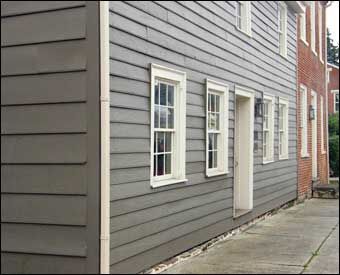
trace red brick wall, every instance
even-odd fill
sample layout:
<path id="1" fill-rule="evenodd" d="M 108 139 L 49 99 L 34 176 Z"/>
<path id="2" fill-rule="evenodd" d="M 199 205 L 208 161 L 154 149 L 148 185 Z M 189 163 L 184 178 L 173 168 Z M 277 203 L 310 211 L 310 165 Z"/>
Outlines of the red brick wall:
<path id="1" fill-rule="evenodd" d="M 311 103 L 311 92 L 312 90 L 316 92 L 318 96 L 318 118 L 317 116 L 318 148 L 317 152 L 318 160 L 318 176 L 322 183 L 326 183 L 328 179 L 328 160 L 327 153 L 324 152 L 327 147 L 326 144 L 328 139 L 326 129 L 326 96 L 325 49 L 326 42 L 325 39 L 325 5 L 324 1 L 316 1 L 316 17 L 315 21 L 316 29 L 316 56 L 312 51 L 310 44 L 311 38 L 311 32 L 310 28 L 311 24 L 310 17 L 310 7 L 307 8 L 306 13 L 306 20 L 307 24 L 306 31 L 307 46 L 300 38 L 300 17 L 298 20 L 298 58 L 297 62 L 298 68 L 298 75 L 297 104 L 298 108 L 297 113 L 298 152 L 298 194 L 299 198 L 308 197 L 310 196 L 312 187 L 312 122 L 308 119 L 307 127 L 308 129 L 308 149 L 309 157 L 305 158 L 301 157 L 301 140 L 300 101 L 300 84 L 306 85 L 307 89 L 308 98 L 307 102 L 308 110 Z M 322 37 L 323 51 L 322 55 L 324 62 L 320 62 L 319 52 L 318 15 L 318 2 L 322 3 L 323 9 L 323 33 Z M 323 96 L 324 108 L 324 133 L 325 149 L 322 151 L 321 144 L 321 132 L 320 103 L 320 96 Z"/>
<path id="2" fill-rule="evenodd" d="M 329 74 L 329 78 L 330 80 L 328 84 L 328 102 L 329 114 L 334 113 L 334 97 L 332 93 L 330 92 L 333 90 L 339 90 L 339 68 L 338 68 L 331 66 L 328 65 L 328 69 L 332 69 L 331 70 Z"/>

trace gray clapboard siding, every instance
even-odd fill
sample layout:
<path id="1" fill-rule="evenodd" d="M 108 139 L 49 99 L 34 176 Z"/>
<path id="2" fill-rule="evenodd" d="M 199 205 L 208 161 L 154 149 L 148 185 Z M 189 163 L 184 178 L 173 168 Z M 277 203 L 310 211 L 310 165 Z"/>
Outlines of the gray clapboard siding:
<path id="1" fill-rule="evenodd" d="M 23 1 L 1 1 L 1 17 L 26 14 L 33 13 L 38 13 L 44 11 L 50 11 L 62 9 L 67 9 L 69 8 L 85 6 L 85 1 L 51 1 L 47 2 L 37 1 L 29 1 L 31 2 Z"/>
<path id="2" fill-rule="evenodd" d="M 99 273 L 99 268 L 99 142 L 99 33 L 98 2 L 69 1 L 1 1 L 1 200 L 1 273 Z"/>
<path id="3" fill-rule="evenodd" d="M 2 241 L 2 251 L 7 252 L 27 253 L 36 254 L 56 255 L 75 256 L 86 256 L 86 229 L 83 227 L 55 226 L 27 224 L 3 223 L 1 227 Z"/>
<path id="4" fill-rule="evenodd" d="M 1 165 L 1 191 L 4 193 L 50 194 L 79 195 L 86 195 L 87 190 L 86 165 L 21 165 Z"/>
<path id="5" fill-rule="evenodd" d="M 82 102 L 86 101 L 86 72 L 69 72 L 67 73 L 37 75 L 15 76 L 4 78 L 2 78 L 1 85 L 1 105 L 31 104 L 50 103 L 77 102 Z"/>
<path id="6" fill-rule="evenodd" d="M 110 25 L 111 159 L 111 273 L 135 273 L 252 219 L 295 198 L 297 181 L 296 160 L 296 82 L 295 49 L 296 37 L 295 16 L 289 10 L 288 59 L 279 56 L 277 25 L 277 2 L 270 3 L 252 2 L 252 39 L 235 29 L 235 1 L 175 1 L 116 1 L 110 3 Z M 258 98 L 265 92 L 276 96 L 276 119 L 278 115 L 278 97 L 289 98 L 289 160 L 278 160 L 278 138 L 275 138 L 275 162 L 263 166 L 262 147 L 262 118 L 256 118 L 254 127 L 258 134 L 257 149 L 254 153 L 254 211 L 236 220 L 232 220 L 233 192 L 233 149 L 234 131 L 235 85 L 245 86 L 254 90 Z M 150 62 L 187 72 L 187 84 L 186 175 L 188 182 L 154 189 L 150 188 Z M 229 84 L 229 174 L 220 177 L 206 178 L 205 171 L 205 85 L 206 77 Z M 278 135 L 278 123 L 275 119 L 275 135 Z"/>
<path id="7" fill-rule="evenodd" d="M 11 194 L 2 194 L 1 201 L 1 209 L 2 207 L 1 218 L 2 222 L 23 223 L 55 224 L 78 225 L 86 225 L 86 197 L 82 196 L 41 195 L 21 194 L 23 195 Z"/>
<path id="8" fill-rule="evenodd" d="M 9 17 L 1 19 L 1 31 L 3 35 L 1 42 L 1 46 L 22 45 L 22 44 L 39 43 L 49 41 L 69 40 L 76 39 L 85 38 L 86 16 L 86 10 L 84 6 L 80 8 L 65 10 L 61 10 L 36 14 L 23 15 L 19 17 Z M 22 35 L 17 35 L 19 31 Z"/>
<path id="9" fill-rule="evenodd" d="M 48 274 L 52 273 L 59 274 L 77 274 L 86 272 L 86 262 L 84 258 L 78 257 L 67 257 L 61 256 L 41 255 L 28 254 L 10 253 L 1 253 L 1 262 L 7 264 L 3 266 L 3 273 L 8 274 L 35 274 L 39 273 L 44 274 Z M 25 263 L 24 265 L 21 263 Z"/>
<path id="10" fill-rule="evenodd" d="M 1 109 L 1 122 L 2 126 L 1 131 L 2 134 L 22 134 L 31 133 L 29 134 L 38 133 L 82 133 L 86 132 L 86 103 L 73 103 L 71 104 L 58 104 L 36 105 L 4 106 Z"/>

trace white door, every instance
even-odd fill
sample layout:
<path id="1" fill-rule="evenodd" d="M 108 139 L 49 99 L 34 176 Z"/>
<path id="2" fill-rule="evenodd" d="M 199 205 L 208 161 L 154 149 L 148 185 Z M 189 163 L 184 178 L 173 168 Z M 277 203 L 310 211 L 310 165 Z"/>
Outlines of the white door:
<path id="1" fill-rule="evenodd" d="M 317 96 L 316 92 L 312 91 L 312 101 L 311 103 L 315 111 L 315 118 L 316 119 L 312 120 L 312 175 L 313 179 L 317 179 L 317 120 L 318 116 L 317 103 Z"/>
<path id="2" fill-rule="evenodd" d="M 253 207 L 253 144 L 254 104 L 254 96 L 252 92 L 238 88 L 235 92 L 235 128 L 234 151 L 234 217 L 240 216 L 250 211 Z"/>

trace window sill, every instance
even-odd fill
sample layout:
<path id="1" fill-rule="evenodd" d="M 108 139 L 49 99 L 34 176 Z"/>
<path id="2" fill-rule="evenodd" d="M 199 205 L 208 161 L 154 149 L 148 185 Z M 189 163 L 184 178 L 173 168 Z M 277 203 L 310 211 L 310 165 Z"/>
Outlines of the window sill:
<path id="1" fill-rule="evenodd" d="M 317 52 L 316 51 L 312 49 L 312 53 L 313 52 L 315 56 L 317 56 Z"/>
<path id="2" fill-rule="evenodd" d="M 221 171 L 223 172 L 219 171 L 210 171 L 212 172 L 207 172 L 206 175 L 207 177 L 211 177 L 225 175 L 229 173 L 229 171 Z"/>
<path id="3" fill-rule="evenodd" d="M 327 153 L 324 149 L 322 152 L 322 154 L 326 154 Z"/>
<path id="4" fill-rule="evenodd" d="M 246 32 L 248 31 L 242 30 L 243 29 L 236 27 L 238 26 L 235 26 L 236 30 L 237 30 L 248 36 L 250 38 L 252 38 L 252 36 L 251 32 Z"/>
<path id="5" fill-rule="evenodd" d="M 263 165 L 272 163 L 275 161 L 273 160 L 264 160 L 262 163 Z"/>
<path id="6" fill-rule="evenodd" d="M 287 156 L 281 156 L 283 157 L 279 157 L 279 159 L 280 161 L 289 160 L 289 157 Z"/>
<path id="7" fill-rule="evenodd" d="M 169 180 L 156 181 L 152 182 L 151 185 L 152 188 L 156 188 L 166 186 L 175 184 L 188 182 L 188 179 L 167 179 Z"/>
<path id="8" fill-rule="evenodd" d="M 309 47 L 309 43 L 305 40 L 301 38 L 300 38 L 303 43 L 308 47 Z"/>
<path id="9" fill-rule="evenodd" d="M 302 159 L 306 159 L 310 157 L 310 155 L 308 154 L 302 154 L 301 157 Z"/>

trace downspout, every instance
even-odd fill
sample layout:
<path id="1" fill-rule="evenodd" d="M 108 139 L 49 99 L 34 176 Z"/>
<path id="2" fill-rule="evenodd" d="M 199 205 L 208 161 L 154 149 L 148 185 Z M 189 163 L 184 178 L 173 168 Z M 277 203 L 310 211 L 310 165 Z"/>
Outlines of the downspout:
<path id="1" fill-rule="evenodd" d="M 110 63 L 109 54 L 109 6 L 108 1 L 99 1 L 100 33 L 100 98 L 101 120 L 100 124 L 101 126 L 101 183 L 100 181 L 101 189 L 101 216 L 100 239 L 100 274 L 109 274 L 110 270 L 110 95 L 109 76 L 110 70 L 109 61 Z"/>
<path id="2" fill-rule="evenodd" d="M 325 81 L 326 101 L 326 125 L 327 147 L 326 151 L 327 157 L 326 155 L 327 163 L 327 174 L 326 179 L 328 185 L 329 182 L 329 171 L 330 167 L 329 156 L 329 119 L 328 114 L 329 116 L 328 101 L 328 82 L 327 77 L 328 59 L 328 55 L 327 48 L 328 50 L 327 39 L 327 26 L 326 26 L 325 37 L 325 55 L 324 59 L 325 69 Z M 332 3 L 332 1 L 327 1 L 327 3 L 325 6 L 325 26 L 327 21 L 327 9 Z"/>

